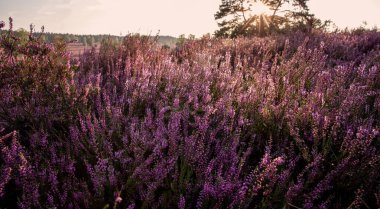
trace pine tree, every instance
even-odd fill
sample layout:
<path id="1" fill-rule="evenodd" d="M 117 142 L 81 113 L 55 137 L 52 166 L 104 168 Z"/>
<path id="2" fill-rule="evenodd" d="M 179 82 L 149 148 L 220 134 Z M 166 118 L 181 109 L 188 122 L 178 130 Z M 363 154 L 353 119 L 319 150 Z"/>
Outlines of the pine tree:
<path id="1" fill-rule="evenodd" d="M 219 11 L 215 14 L 215 18 L 218 22 L 219 30 L 214 33 L 218 37 L 235 37 L 239 35 L 248 35 L 250 28 L 248 27 L 252 25 L 248 22 L 253 22 L 252 17 L 248 18 L 247 14 L 251 9 L 252 4 L 251 4 L 250 0 L 223 0 L 219 7 Z"/>
<path id="2" fill-rule="evenodd" d="M 329 22 L 328 21 L 323 23 L 312 14 L 311 15 L 307 4 L 308 0 L 221 0 L 221 3 L 219 7 L 219 11 L 215 14 L 215 18 L 218 22 L 219 30 L 215 31 L 215 36 L 220 37 L 228 37 L 233 38 L 239 36 L 261 36 L 269 34 L 273 32 L 279 32 L 291 30 L 302 30 L 309 33 L 314 28 L 325 28 Z M 268 7 L 273 12 L 270 14 L 254 15 L 250 13 L 255 5 L 253 4 L 259 1 Z M 293 9 L 283 9 L 289 7 Z M 281 12 L 281 16 L 277 15 Z"/>

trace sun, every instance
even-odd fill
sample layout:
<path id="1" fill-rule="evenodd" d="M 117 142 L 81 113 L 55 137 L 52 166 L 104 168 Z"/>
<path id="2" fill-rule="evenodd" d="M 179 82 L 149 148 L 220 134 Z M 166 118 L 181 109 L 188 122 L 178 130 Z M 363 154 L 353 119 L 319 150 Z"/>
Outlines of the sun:
<path id="1" fill-rule="evenodd" d="M 268 15 L 272 12 L 271 11 L 268 6 L 267 6 L 260 1 L 257 1 L 252 3 L 251 12 L 254 15 L 261 15 L 263 14 Z"/>

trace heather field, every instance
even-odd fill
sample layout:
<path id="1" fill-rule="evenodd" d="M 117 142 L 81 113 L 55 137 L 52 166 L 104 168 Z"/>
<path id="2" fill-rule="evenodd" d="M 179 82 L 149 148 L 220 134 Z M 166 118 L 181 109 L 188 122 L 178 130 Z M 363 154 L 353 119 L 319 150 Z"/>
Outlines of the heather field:
<path id="1" fill-rule="evenodd" d="M 8 29 L 2 32 L 0 39 L 0 143 L 0 208 L 170 208 L 380 208 L 380 32 L 368 31 L 329 33 L 315 32 L 307 34 L 299 32 L 256 38 L 218 39 L 208 37 L 185 41 L 174 48 L 161 47 L 154 38 L 135 35 L 126 36 L 121 45 L 104 40 L 99 49 L 90 50 L 77 58 L 70 55 L 64 42 L 46 43 L 36 35 L 30 34 L 28 41 L 22 42 Z"/>

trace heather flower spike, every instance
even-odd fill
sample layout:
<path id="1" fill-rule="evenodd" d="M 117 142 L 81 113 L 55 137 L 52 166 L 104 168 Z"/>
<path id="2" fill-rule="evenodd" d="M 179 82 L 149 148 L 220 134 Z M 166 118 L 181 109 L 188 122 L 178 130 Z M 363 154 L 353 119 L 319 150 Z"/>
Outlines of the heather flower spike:
<path id="1" fill-rule="evenodd" d="M 32 34 L 34 30 L 34 27 L 36 27 L 32 24 L 30 24 L 30 34 Z"/>
<path id="2" fill-rule="evenodd" d="M 12 17 L 9 17 L 9 30 L 12 31 L 13 27 L 13 21 Z"/>

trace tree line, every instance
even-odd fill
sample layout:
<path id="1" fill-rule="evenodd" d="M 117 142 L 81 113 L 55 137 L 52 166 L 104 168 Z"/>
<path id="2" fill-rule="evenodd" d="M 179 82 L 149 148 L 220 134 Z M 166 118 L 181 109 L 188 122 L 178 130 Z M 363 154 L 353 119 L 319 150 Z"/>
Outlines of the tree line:
<path id="1" fill-rule="evenodd" d="M 107 35 L 83 35 L 64 33 L 65 34 L 60 33 L 42 32 L 33 32 L 33 35 L 39 37 L 47 43 L 62 42 L 70 43 L 71 42 L 76 42 L 84 44 L 86 46 L 92 46 L 99 45 L 104 40 L 111 40 L 115 44 L 122 44 L 124 36 Z M 180 38 L 176 38 L 171 36 L 165 36 L 157 35 L 157 42 L 162 45 L 170 47 L 174 47 L 177 43 Z M 30 32 L 22 28 L 12 32 L 15 34 L 14 35 L 20 39 L 20 41 L 25 43 L 29 38 Z M 4 32 L 8 30 L 0 30 L 0 34 Z"/>
<path id="2" fill-rule="evenodd" d="M 103 39 L 111 39 L 115 42 L 117 43 L 121 43 L 123 39 L 124 38 L 120 36 L 108 35 L 83 35 L 64 33 L 65 34 L 60 33 L 42 32 L 33 32 L 33 35 L 39 37 L 47 43 L 53 43 L 58 41 L 67 42 L 65 43 L 75 42 L 82 43 L 87 46 L 93 46 L 96 44 L 101 43 Z M 22 41 L 26 42 L 29 38 L 30 32 L 22 28 L 19 29 L 13 32 L 15 36 L 19 38 L 21 42 Z"/>

